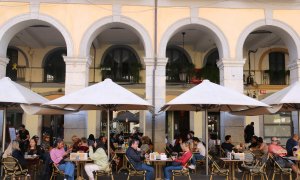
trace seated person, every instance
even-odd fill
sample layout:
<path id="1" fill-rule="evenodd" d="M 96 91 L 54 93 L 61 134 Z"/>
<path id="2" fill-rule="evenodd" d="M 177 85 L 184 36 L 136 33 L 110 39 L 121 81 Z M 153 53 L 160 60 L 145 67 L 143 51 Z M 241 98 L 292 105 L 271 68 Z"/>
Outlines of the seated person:
<path id="1" fill-rule="evenodd" d="M 225 142 L 222 143 L 221 146 L 225 152 L 225 153 L 229 152 L 233 152 L 232 151 L 234 147 L 234 146 L 231 142 L 231 135 L 226 135 L 225 138 Z"/>
<path id="2" fill-rule="evenodd" d="M 68 156 L 71 151 L 72 153 L 72 148 L 66 151 L 64 149 L 64 143 L 62 139 L 59 138 L 56 140 L 55 147 L 50 151 L 50 155 L 51 159 L 56 166 L 57 166 L 59 170 L 64 171 L 65 177 L 66 175 L 67 180 L 74 180 L 74 172 L 75 168 L 73 163 L 71 162 L 65 162 L 64 159 Z"/>
<path id="3" fill-rule="evenodd" d="M 105 151 L 100 145 L 100 143 L 94 142 L 93 144 L 93 141 L 90 141 L 89 148 L 89 156 L 94 162 L 95 163 L 90 163 L 85 165 L 85 170 L 89 178 L 89 180 L 94 180 L 94 176 L 93 172 L 96 171 L 101 170 L 108 171 L 109 169 L 108 156 L 107 156 Z M 95 147 L 95 152 L 94 150 Z"/>
<path id="4" fill-rule="evenodd" d="M 244 152 L 246 149 L 246 147 L 244 143 L 242 141 L 240 144 L 236 145 L 235 149 L 239 152 Z"/>
<path id="5" fill-rule="evenodd" d="M 46 152 L 50 152 L 50 151 L 52 148 L 50 144 L 50 135 L 46 133 L 43 134 L 43 139 L 41 145 L 41 149 Z"/>
<path id="6" fill-rule="evenodd" d="M 256 149 L 258 144 L 257 142 L 258 138 L 257 136 L 252 136 L 251 139 L 251 144 L 249 145 L 249 149 Z"/>
<path id="7" fill-rule="evenodd" d="M 197 160 L 201 160 L 205 158 L 205 154 L 206 150 L 202 142 L 200 142 L 199 138 L 195 137 L 191 138 L 193 139 L 193 152 L 200 152 L 198 153 L 194 153 L 192 158 L 191 161 L 191 165 L 188 167 L 191 169 L 195 169 L 196 161 Z"/>
<path id="8" fill-rule="evenodd" d="M 190 147 L 188 142 L 186 141 L 181 144 L 181 148 L 183 151 L 184 152 L 181 157 L 177 158 L 178 159 L 173 159 L 172 165 L 170 166 L 166 166 L 164 169 L 164 174 L 165 180 L 170 180 L 171 175 L 171 171 L 174 170 L 181 170 L 186 164 L 192 156 L 192 152 L 190 151 Z"/>
<path id="9" fill-rule="evenodd" d="M 12 143 L 12 157 L 16 158 L 23 169 L 26 169 L 27 167 L 27 162 L 24 157 L 24 155 L 20 149 L 19 144 L 19 142 L 14 140 Z"/>
<path id="10" fill-rule="evenodd" d="M 268 152 L 268 146 L 265 142 L 264 144 L 262 137 L 258 137 L 257 141 L 258 147 L 257 145 L 257 150 L 262 154 L 267 154 Z"/>
<path id="11" fill-rule="evenodd" d="M 81 142 L 80 142 L 78 150 L 82 152 L 87 152 L 89 149 L 87 142 L 87 138 L 83 137 L 81 138 Z"/>
<path id="12" fill-rule="evenodd" d="M 279 139 L 276 138 L 278 137 L 272 137 L 271 139 L 271 143 L 268 148 L 269 153 L 270 153 L 274 155 L 274 160 L 283 168 L 292 168 L 293 171 L 297 174 L 297 173 L 300 174 L 298 171 L 298 167 L 291 161 L 283 158 L 282 157 L 287 155 L 287 153 L 286 149 L 285 149 L 279 145 L 278 146 Z"/>
<path id="13" fill-rule="evenodd" d="M 78 152 L 79 151 L 79 147 L 81 140 L 80 138 L 75 135 L 73 135 L 72 138 L 71 137 L 73 143 L 72 148 L 72 152 Z"/>
<path id="14" fill-rule="evenodd" d="M 293 156 L 293 148 L 298 145 L 299 136 L 296 134 L 294 134 L 293 137 L 289 138 L 287 142 L 286 143 L 286 148 L 288 155 L 289 156 Z"/>
<path id="15" fill-rule="evenodd" d="M 133 139 L 129 141 L 129 147 L 126 152 L 126 156 L 127 156 L 130 162 L 134 167 L 137 170 L 146 170 L 146 180 L 152 180 L 154 176 L 154 168 L 143 163 L 143 159 L 141 156 L 141 151 L 138 147 L 139 143 L 139 140 L 135 139 Z"/>
<path id="16" fill-rule="evenodd" d="M 27 152 L 29 156 L 30 155 L 36 155 L 41 156 L 43 153 L 40 147 L 40 146 L 37 145 L 37 142 L 35 138 L 31 138 L 29 143 L 29 147 Z"/>

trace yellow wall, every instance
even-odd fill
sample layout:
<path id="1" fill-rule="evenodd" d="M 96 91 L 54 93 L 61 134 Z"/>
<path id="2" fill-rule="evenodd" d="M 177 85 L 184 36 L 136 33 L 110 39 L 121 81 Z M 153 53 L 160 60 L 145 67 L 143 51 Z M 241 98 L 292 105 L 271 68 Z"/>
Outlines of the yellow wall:
<path id="1" fill-rule="evenodd" d="M 0 14 L 1 18 L 0 19 L 0 26 L 7 22 L 8 20 L 17 16 L 21 14 L 24 14 L 29 12 L 29 3 L 25 3 L 9 2 L 1 2 L 0 9 Z"/>

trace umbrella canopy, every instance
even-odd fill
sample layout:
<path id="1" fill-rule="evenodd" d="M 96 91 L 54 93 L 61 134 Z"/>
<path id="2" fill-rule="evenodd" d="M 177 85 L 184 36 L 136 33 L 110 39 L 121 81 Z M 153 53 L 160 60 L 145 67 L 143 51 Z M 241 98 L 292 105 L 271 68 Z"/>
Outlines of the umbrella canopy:
<path id="1" fill-rule="evenodd" d="M 21 104 L 33 105 L 37 105 L 42 104 L 48 101 L 47 99 L 25 87 L 18 84 L 14 82 L 9 78 L 7 77 L 3 77 L 5 78 L 0 79 L 0 108 L 5 111 L 3 111 L 3 128 L 2 135 L 3 133 L 2 140 L 2 151 L 4 151 L 5 145 L 5 141 L 6 121 L 6 109 L 13 106 L 17 106 Z"/>
<path id="2" fill-rule="evenodd" d="M 161 110 L 178 110 L 195 111 L 199 111 L 203 110 L 208 109 L 215 111 L 235 111 L 248 109 L 260 106 L 263 107 L 269 106 L 266 104 L 258 101 L 231 89 L 213 83 L 208 80 L 204 80 L 202 83 L 185 92 L 172 100 L 163 106 Z"/>
<path id="3" fill-rule="evenodd" d="M 152 107 L 151 104 L 146 101 L 128 90 L 119 85 L 115 83 L 110 79 L 105 79 L 104 81 L 82 89 L 51 101 L 44 104 L 45 105 L 56 106 L 67 109 L 80 110 L 106 110 L 108 109 L 116 111 L 119 110 L 147 110 Z"/>
<path id="4" fill-rule="evenodd" d="M 300 82 L 297 81 L 289 86 L 261 100 L 261 102 L 271 105 L 273 107 L 258 107 L 253 109 L 245 110 L 237 112 L 232 112 L 232 114 L 237 115 L 244 115 L 251 116 L 267 114 L 273 114 L 279 111 L 299 111 L 300 109 L 300 93 L 299 95 L 300 89 Z"/>
<path id="5" fill-rule="evenodd" d="M 256 107 L 267 107 L 268 105 L 264 103 L 258 101 L 238 92 L 228 88 L 213 83 L 208 80 L 204 80 L 202 83 L 185 92 L 172 100 L 163 106 L 161 110 L 174 110 L 197 111 L 205 111 L 205 122 L 206 144 L 208 141 L 208 127 L 207 112 L 208 110 L 221 111 L 235 111 L 248 109 Z M 208 156 L 206 156 L 206 173 L 208 176 Z M 206 152 L 208 152 L 208 146 L 206 146 Z"/>
<path id="6" fill-rule="evenodd" d="M 48 102 L 48 99 L 47 99 L 40 95 L 21 85 L 14 82 L 9 78 L 7 77 L 3 77 L 5 78 L 0 79 L 0 106 L 8 106 L 16 104 L 35 104 L 37 105 L 42 104 Z"/>
<path id="7" fill-rule="evenodd" d="M 147 110 L 152 108 L 151 104 L 146 101 L 138 96 L 119 85 L 115 83 L 110 79 L 105 79 L 104 81 L 82 89 L 59 98 L 51 101 L 44 104 L 46 106 L 58 107 L 66 109 L 79 110 L 106 110 L 108 115 L 107 122 L 108 126 L 108 142 L 110 143 L 109 122 L 109 111 L 111 110 L 115 111 L 122 110 Z M 108 144 L 108 157 L 110 156 L 109 151 L 109 143 Z"/>
<path id="8" fill-rule="evenodd" d="M 120 122 L 125 122 L 127 120 L 129 122 L 134 122 L 138 123 L 139 122 L 139 118 L 137 114 L 134 114 L 128 111 L 124 112 L 117 116 L 115 119 L 116 120 Z"/>

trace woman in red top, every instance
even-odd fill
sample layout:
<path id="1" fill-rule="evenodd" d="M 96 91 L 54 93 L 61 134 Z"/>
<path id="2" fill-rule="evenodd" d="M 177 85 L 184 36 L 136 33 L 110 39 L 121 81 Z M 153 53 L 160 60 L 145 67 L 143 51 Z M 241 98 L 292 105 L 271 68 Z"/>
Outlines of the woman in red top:
<path id="1" fill-rule="evenodd" d="M 183 142 L 181 145 L 181 147 L 183 151 L 184 152 L 182 156 L 176 159 L 173 159 L 172 165 L 170 166 L 166 166 L 164 169 L 164 174 L 165 180 L 170 180 L 171 175 L 171 171 L 174 170 L 181 170 L 186 164 L 192 156 L 192 152 L 190 151 L 190 147 L 188 142 Z"/>

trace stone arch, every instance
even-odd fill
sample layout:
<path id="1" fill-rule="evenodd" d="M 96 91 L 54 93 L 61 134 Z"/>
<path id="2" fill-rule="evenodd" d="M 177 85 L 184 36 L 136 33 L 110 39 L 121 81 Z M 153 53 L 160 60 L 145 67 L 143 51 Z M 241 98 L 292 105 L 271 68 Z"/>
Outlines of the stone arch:
<path id="1" fill-rule="evenodd" d="M 288 48 L 289 53 L 290 57 L 290 63 L 298 59 L 299 59 L 300 45 L 300 41 L 299 37 L 295 31 L 288 25 L 283 22 L 276 20 L 272 20 L 271 23 L 267 24 L 264 18 L 263 20 L 259 20 L 254 22 L 244 29 L 242 33 L 241 33 L 237 42 L 236 49 L 236 58 L 239 60 L 243 60 L 243 49 L 244 43 L 249 34 L 256 29 L 265 26 L 271 26 L 273 31 L 278 34 L 278 36 L 282 37 L 285 44 Z"/>
<path id="2" fill-rule="evenodd" d="M 62 35 L 65 41 L 67 49 L 67 52 L 68 56 L 73 56 L 74 48 L 73 41 L 71 35 L 68 31 L 65 26 L 64 26 L 57 20 L 47 15 L 41 14 L 34 16 L 29 13 L 27 14 L 23 14 L 10 19 L 0 27 L 0 56 L 6 57 L 6 52 L 8 45 L 10 41 L 15 35 L 17 33 L 23 29 L 29 26 L 37 24 L 36 23 L 36 21 L 41 21 L 46 22 L 55 27 Z"/>
<path id="3" fill-rule="evenodd" d="M 142 41 L 144 46 L 145 53 L 145 57 L 151 58 L 153 55 L 152 41 L 149 34 L 145 28 L 142 25 L 135 21 L 129 18 L 124 16 L 120 16 L 120 18 L 116 20 L 115 20 L 113 16 L 109 16 L 99 20 L 94 23 L 85 31 L 84 35 L 81 40 L 80 47 L 80 56 L 83 57 L 89 57 L 90 52 L 90 48 L 93 41 L 101 32 L 105 30 L 111 25 L 114 23 L 119 23 L 127 25 Z"/>
<path id="4" fill-rule="evenodd" d="M 190 18 L 187 18 L 179 20 L 170 26 L 168 28 L 164 33 L 160 42 L 159 50 L 158 55 L 160 57 L 165 57 L 166 55 L 166 48 L 168 43 L 172 36 L 182 28 L 183 28 L 187 25 L 191 25 L 193 24 L 197 25 L 202 26 L 214 35 L 213 36 L 214 40 L 219 51 L 220 57 L 224 58 L 228 58 L 230 57 L 229 46 L 228 42 L 225 36 L 221 30 L 214 24 L 205 19 L 199 18 L 191 20 Z"/>
<path id="5" fill-rule="evenodd" d="M 170 46 L 167 46 L 166 51 L 168 48 L 173 49 L 171 48 L 176 49 L 182 52 L 187 58 L 187 59 L 189 62 L 194 64 L 190 55 L 188 52 L 188 50 L 187 52 L 184 48 L 174 45 Z"/>
<path id="6" fill-rule="evenodd" d="M 136 57 L 138 61 L 142 64 L 144 63 L 142 62 L 140 57 L 135 49 L 130 46 L 126 45 L 112 45 L 106 49 L 103 54 L 101 58 L 100 65 L 102 64 L 106 56 L 112 49 L 119 48 L 125 48 L 131 51 Z"/>
<path id="7" fill-rule="evenodd" d="M 203 65 L 204 67 L 207 63 L 207 60 L 210 55 L 216 51 L 218 51 L 218 48 L 211 48 L 211 49 L 207 51 L 207 52 L 204 56 Z"/>
<path id="8" fill-rule="evenodd" d="M 62 47 L 58 47 L 54 48 L 48 51 L 44 56 L 42 62 L 41 67 L 44 68 L 46 63 L 47 59 L 49 56 L 50 55 L 54 52 L 60 50 L 66 50 L 66 48 Z"/>

